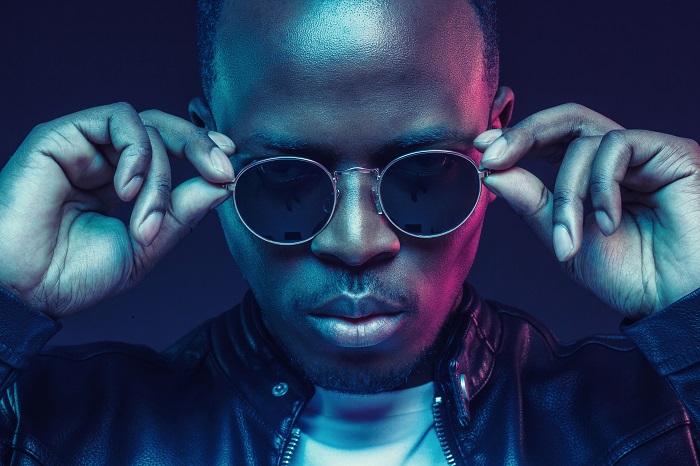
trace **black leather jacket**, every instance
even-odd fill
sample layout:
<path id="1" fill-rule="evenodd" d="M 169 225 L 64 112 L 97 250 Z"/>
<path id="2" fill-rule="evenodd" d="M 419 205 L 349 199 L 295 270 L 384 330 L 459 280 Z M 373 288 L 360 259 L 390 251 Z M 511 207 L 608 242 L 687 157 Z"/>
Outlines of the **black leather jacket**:
<path id="1" fill-rule="evenodd" d="M 292 455 L 299 435 L 295 422 L 314 390 L 286 361 L 259 322 L 256 304 L 249 294 L 240 306 L 202 325 L 161 355 L 145 347 L 114 343 L 104 343 L 51 349 L 35 356 L 59 325 L 4 293 L 0 293 L 0 378 L 4 392 L 0 408 L 0 457 L 3 464 L 22 465 L 284 465 Z M 445 465 L 490 465 L 697 464 L 696 445 L 700 389 L 698 372 L 700 323 L 700 298 L 696 292 L 660 313 L 623 329 L 638 345 L 623 337 L 590 338 L 571 346 L 562 346 L 528 316 L 510 308 L 482 302 L 472 293 L 456 317 L 435 371 L 436 392 L 433 408 L 438 436 L 445 452 Z"/>

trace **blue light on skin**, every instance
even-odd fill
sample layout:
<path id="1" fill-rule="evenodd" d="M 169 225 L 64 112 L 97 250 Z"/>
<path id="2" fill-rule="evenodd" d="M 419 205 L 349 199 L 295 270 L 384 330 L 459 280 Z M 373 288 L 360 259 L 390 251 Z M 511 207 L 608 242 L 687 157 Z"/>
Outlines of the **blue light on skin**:
<path id="1" fill-rule="evenodd" d="M 208 127 L 229 135 L 236 143 L 240 154 L 297 155 L 306 148 L 315 148 L 313 157 L 333 171 L 353 166 L 380 167 L 388 163 L 386 149 L 398 140 L 423 140 L 420 149 L 439 148 L 457 150 L 490 126 L 497 128 L 508 123 L 512 93 L 503 87 L 496 95 L 485 82 L 480 28 L 467 0 L 439 0 L 434 2 L 374 1 L 339 2 L 327 1 L 271 1 L 229 2 L 221 16 L 216 43 L 215 68 L 216 78 L 209 107 L 199 99 L 191 107 Z M 436 339 L 447 318 L 461 298 L 462 284 L 473 262 L 487 204 L 494 197 L 486 191 L 471 218 L 455 232 L 435 239 L 414 239 L 394 229 L 384 216 L 377 215 L 368 176 L 353 175 L 344 179 L 343 194 L 331 223 L 313 241 L 297 246 L 275 246 L 258 239 L 242 225 L 230 200 L 217 209 L 232 254 L 261 306 L 265 324 L 279 344 L 314 383 L 332 389 L 353 392 L 373 392 L 423 383 L 431 379 L 431 357 L 419 364 Z M 338 307 L 387 305 L 403 312 L 398 324 L 383 322 L 357 327 L 357 345 L 348 347 L 346 333 L 337 339 L 319 332 L 311 314 L 339 297 Z M 294 142 L 297 147 L 278 147 L 253 135 Z M 428 140 L 423 136 L 442 132 L 445 137 Z M 387 332 L 380 340 L 367 335 L 377 331 Z"/>

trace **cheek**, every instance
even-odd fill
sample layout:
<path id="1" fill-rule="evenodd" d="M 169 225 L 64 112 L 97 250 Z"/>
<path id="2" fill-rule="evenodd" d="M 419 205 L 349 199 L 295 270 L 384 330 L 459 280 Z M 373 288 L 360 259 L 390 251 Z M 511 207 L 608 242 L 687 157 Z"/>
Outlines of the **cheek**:
<path id="1" fill-rule="evenodd" d="M 294 268 L 299 264 L 289 252 L 277 246 L 269 245 L 252 234 L 242 223 L 236 211 L 232 199 L 217 208 L 218 213 L 230 252 L 241 274 L 250 287 L 259 303 L 263 308 L 274 307 L 288 307 L 290 285 L 293 285 Z"/>
<path id="2" fill-rule="evenodd" d="M 439 254 L 432 254 L 433 260 L 427 262 L 429 268 L 424 279 L 432 284 L 438 284 L 440 289 L 449 290 L 460 290 L 473 264 L 477 251 L 486 210 L 488 203 L 488 197 L 482 194 L 478 205 L 473 213 L 461 228 L 444 238 L 444 244 L 441 245 Z"/>
<path id="3" fill-rule="evenodd" d="M 230 252 L 237 263 L 242 252 L 246 250 L 244 243 L 246 238 L 242 230 L 246 230 L 241 222 L 235 210 L 232 197 L 216 208 Z"/>
<path id="4" fill-rule="evenodd" d="M 248 284 L 252 287 L 259 282 L 260 271 L 264 269 L 264 255 L 260 249 L 261 243 L 242 223 L 235 209 L 232 198 L 216 208 L 230 252 L 241 273 Z"/>
<path id="5" fill-rule="evenodd" d="M 463 276 L 463 280 L 466 280 L 467 275 L 471 268 L 475 259 L 479 243 L 485 215 L 489 200 L 486 192 L 482 192 L 481 198 L 475 210 L 465 224 L 465 231 L 457 254 L 464 270 Z"/>

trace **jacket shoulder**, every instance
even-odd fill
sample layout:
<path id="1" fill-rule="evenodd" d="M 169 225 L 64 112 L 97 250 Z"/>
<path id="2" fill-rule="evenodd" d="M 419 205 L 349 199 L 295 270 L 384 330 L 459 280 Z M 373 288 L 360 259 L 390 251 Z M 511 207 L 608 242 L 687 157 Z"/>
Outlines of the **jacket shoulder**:
<path id="1" fill-rule="evenodd" d="M 499 381 L 499 389 L 492 393 L 489 401 L 496 410 L 504 409 L 503 416 L 510 412 L 527 413 L 528 422 L 536 422 L 540 432 L 547 432 L 549 439 L 555 441 L 563 448 L 553 450 L 550 442 L 533 442 L 527 449 L 534 454 L 549 455 L 577 451 L 592 455 L 587 460 L 610 464 L 638 449 L 668 444 L 688 446 L 687 430 L 690 423 L 685 407 L 665 379 L 654 371 L 650 363 L 632 341 L 622 335 L 596 335 L 571 343 L 563 343 L 557 340 L 547 328 L 530 315 L 515 308 L 493 303 L 501 322 L 502 331 L 493 378 Z M 579 436 L 571 436 L 570 432 L 579 432 Z M 517 400 L 517 404 L 509 404 L 510 400 Z"/>
<path id="2" fill-rule="evenodd" d="M 549 328 L 532 315 L 518 308 L 491 301 L 490 304 L 500 316 L 505 329 L 517 332 L 528 332 L 529 336 L 538 338 L 549 347 L 553 354 L 562 357 L 569 356 L 589 346 L 603 348 L 611 351 L 624 353 L 636 350 L 636 345 L 628 338 L 620 334 L 596 334 L 571 342 L 563 342 L 553 335 Z"/>

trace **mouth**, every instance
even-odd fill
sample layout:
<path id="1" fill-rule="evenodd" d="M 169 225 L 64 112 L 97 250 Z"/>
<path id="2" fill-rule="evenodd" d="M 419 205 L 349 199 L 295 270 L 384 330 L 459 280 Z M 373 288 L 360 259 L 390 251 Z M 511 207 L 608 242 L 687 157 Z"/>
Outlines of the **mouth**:
<path id="1" fill-rule="evenodd" d="M 363 348 L 377 345 L 388 339 L 398 331 L 404 320 L 407 310 L 399 305 L 371 297 L 353 298 L 346 296 L 341 296 L 326 303 L 308 314 L 310 322 L 321 338 L 332 345 L 349 348 Z"/>

